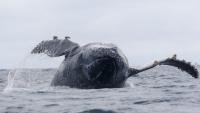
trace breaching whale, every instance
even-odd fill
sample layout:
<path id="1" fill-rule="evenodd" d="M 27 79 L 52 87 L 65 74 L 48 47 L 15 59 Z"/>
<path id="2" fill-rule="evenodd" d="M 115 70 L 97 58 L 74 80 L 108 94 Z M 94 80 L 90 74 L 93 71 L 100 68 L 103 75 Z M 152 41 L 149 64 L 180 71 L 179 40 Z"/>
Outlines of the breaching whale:
<path id="1" fill-rule="evenodd" d="M 43 41 L 34 48 L 31 53 L 34 54 L 44 53 L 51 57 L 65 56 L 65 58 L 58 69 L 52 81 L 51 86 L 67 86 L 75 88 L 87 89 L 110 88 L 120 88 L 125 86 L 126 80 L 130 77 L 136 76 L 139 73 L 150 69 L 156 66 L 161 65 L 167 65 L 177 67 L 182 70 L 190 74 L 193 78 L 198 78 L 199 74 L 197 70 L 194 66 L 189 63 L 184 61 L 185 60 L 180 60 L 176 59 L 176 54 L 172 58 L 168 58 L 164 60 L 159 61 L 155 61 L 152 65 L 139 69 L 131 68 L 126 57 L 122 52 L 117 46 L 113 44 L 95 43 L 90 43 L 83 46 L 71 41 L 68 36 L 64 39 L 59 39 L 55 36 L 53 40 L 49 40 Z"/>

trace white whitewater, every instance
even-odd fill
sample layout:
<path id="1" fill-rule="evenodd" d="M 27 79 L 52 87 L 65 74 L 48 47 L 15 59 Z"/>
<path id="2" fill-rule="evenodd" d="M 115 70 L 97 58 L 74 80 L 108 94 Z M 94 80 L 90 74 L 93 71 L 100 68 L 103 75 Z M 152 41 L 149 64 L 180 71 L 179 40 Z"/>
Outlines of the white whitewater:
<path id="1" fill-rule="evenodd" d="M 38 84 L 38 80 L 42 80 L 45 75 L 41 75 L 41 69 L 47 69 L 58 68 L 59 64 L 62 62 L 63 58 L 50 58 L 46 55 L 45 54 L 42 54 L 38 55 L 29 55 L 24 58 L 18 65 L 16 68 L 10 70 L 8 76 L 8 83 L 5 89 L 4 90 L 5 92 L 8 91 L 15 89 L 27 89 L 34 88 L 35 84 Z"/>

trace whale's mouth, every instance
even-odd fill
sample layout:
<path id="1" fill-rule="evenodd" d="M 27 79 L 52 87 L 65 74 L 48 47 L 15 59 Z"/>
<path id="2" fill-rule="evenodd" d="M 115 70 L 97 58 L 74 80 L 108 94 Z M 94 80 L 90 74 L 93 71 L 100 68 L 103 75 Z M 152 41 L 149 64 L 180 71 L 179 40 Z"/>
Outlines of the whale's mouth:
<path id="1" fill-rule="evenodd" d="M 116 59 L 115 59 L 111 57 L 101 57 L 103 58 L 98 58 L 94 61 L 88 65 L 84 67 L 83 71 L 84 71 L 85 74 L 87 79 L 91 81 L 93 81 L 105 84 L 110 83 L 114 78 L 117 72 L 117 66 L 118 68 L 117 64 Z"/>

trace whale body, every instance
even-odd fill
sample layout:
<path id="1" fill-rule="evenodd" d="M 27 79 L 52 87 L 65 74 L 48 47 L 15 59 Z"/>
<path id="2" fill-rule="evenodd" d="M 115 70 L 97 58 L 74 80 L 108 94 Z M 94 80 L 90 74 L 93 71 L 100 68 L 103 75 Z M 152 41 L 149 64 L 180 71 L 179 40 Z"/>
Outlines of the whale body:
<path id="1" fill-rule="evenodd" d="M 176 67 L 190 74 L 192 77 L 197 78 L 199 73 L 195 67 L 189 63 L 176 59 L 176 57 L 168 58 L 164 60 L 155 62 L 151 65 L 140 69 L 131 68 L 126 57 L 123 53 L 117 46 L 113 44 L 95 43 L 90 43 L 83 46 L 73 42 L 67 38 L 61 40 L 56 38 L 52 40 L 43 41 L 34 48 L 31 53 L 34 54 L 44 53 L 51 57 L 65 56 L 65 58 L 58 69 L 51 83 L 52 86 L 67 86 L 76 88 L 87 89 L 110 88 L 120 88 L 125 86 L 126 80 L 130 77 L 136 76 L 139 73 L 155 67 L 159 65 L 168 65 Z"/>

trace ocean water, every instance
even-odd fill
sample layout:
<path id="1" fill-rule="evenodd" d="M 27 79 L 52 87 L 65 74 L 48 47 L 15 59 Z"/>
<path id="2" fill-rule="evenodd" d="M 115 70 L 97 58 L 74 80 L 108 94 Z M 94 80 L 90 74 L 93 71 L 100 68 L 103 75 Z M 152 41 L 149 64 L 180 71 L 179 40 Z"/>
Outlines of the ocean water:
<path id="1" fill-rule="evenodd" d="M 200 113 L 200 80 L 192 78 L 191 76 L 186 73 L 179 70 L 173 67 L 167 66 L 160 66 L 142 73 L 140 73 L 138 77 L 134 77 L 130 78 L 127 82 L 128 86 L 124 88 L 102 89 L 92 89 L 88 90 L 78 89 L 66 87 L 51 87 L 50 83 L 57 69 L 21 69 L 13 70 L 9 73 L 10 70 L 0 70 L 0 113 Z"/>

